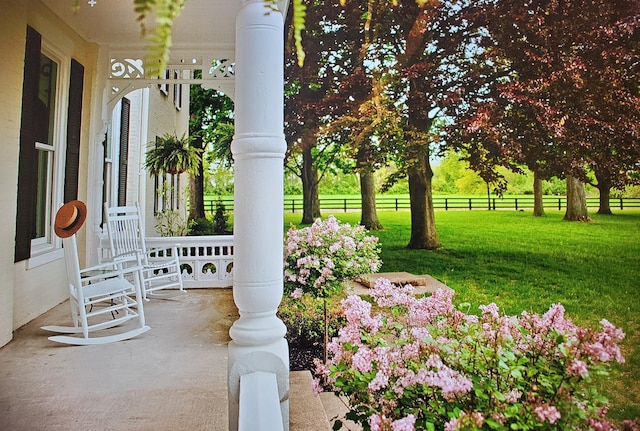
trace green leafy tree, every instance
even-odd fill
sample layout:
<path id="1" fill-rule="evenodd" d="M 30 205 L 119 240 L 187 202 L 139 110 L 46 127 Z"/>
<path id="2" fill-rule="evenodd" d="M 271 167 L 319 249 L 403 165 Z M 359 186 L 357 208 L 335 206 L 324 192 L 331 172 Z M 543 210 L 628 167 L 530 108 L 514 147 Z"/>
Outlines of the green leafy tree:
<path id="1" fill-rule="evenodd" d="M 285 61 L 285 133 L 288 138 L 288 148 L 286 160 L 286 169 L 300 177 L 303 191 L 303 208 L 302 223 L 311 224 L 320 214 L 318 186 L 325 172 L 335 169 L 341 152 L 339 142 L 333 139 L 322 139 L 321 130 L 334 119 L 350 111 L 366 98 L 370 87 L 367 76 L 359 66 L 360 22 L 363 11 L 361 3 L 355 2 L 348 3 L 343 7 L 333 0 L 321 0 L 308 5 L 306 11 L 304 44 L 305 60 L 301 66 L 298 62 L 298 41 L 292 31 L 287 37 Z M 288 19 L 293 19 L 293 10 Z"/>
<path id="2" fill-rule="evenodd" d="M 463 69 L 459 64 L 468 60 L 469 56 L 463 45 L 466 35 L 475 30 L 465 13 L 471 2 L 457 0 L 434 2 L 417 2 L 405 0 L 392 7 L 381 7 L 374 10 L 374 21 L 386 30 L 378 32 L 369 52 L 369 62 L 378 65 L 385 82 L 384 92 L 388 95 L 399 132 L 396 140 L 385 140 L 387 156 L 393 158 L 399 169 L 397 173 L 391 176 L 387 186 L 402 178 L 407 178 L 411 205 L 411 236 L 407 247 L 422 249 L 434 249 L 441 246 L 437 233 L 432 197 L 432 184 L 433 172 L 430 162 L 430 156 L 439 143 L 436 132 L 440 128 L 450 106 L 455 105 L 460 98 L 458 85 Z"/>
<path id="3" fill-rule="evenodd" d="M 222 146 L 227 145 L 226 150 L 229 155 L 230 153 L 227 141 L 220 137 L 225 136 L 233 136 L 233 114 L 234 106 L 232 101 L 224 94 L 212 89 L 205 89 L 200 86 L 192 85 L 190 89 L 190 113 L 189 126 L 190 134 L 193 139 L 192 145 L 207 155 L 207 160 L 210 164 L 212 160 L 212 154 L 216 155 L 225 154 L 218 149 Z M 202 163 L 200 175 L 190 177 L 190 209 L 189 218 L 193 220 L 205 218 L 204 201 L 205 177 Z M 230 157 L 223 155 L 222 160 L 230 162 Z M 213 152 L 206 151 L 213 142 Z"/>
<path id="4" fill-rule="evenodd" d="M 469 65 L 476 75 L 487 78 L 470 82 L 467 87 L 465 103 L 460 103 L 447 139 L 469 150 L 471 165 L 487 175 L 498 175 L 493 166 L 504 165 L 516 170 L 523 164 L 544 179 L 556 175 L 567 179 L 568 208 L 564 218 L 571 220 L 588 220 L 583 183 L 590 182 L 600 190 L 601 202 L 599 213 L 609 213 L 608 200 L 610 188 L 621 188 L 635 181 L 629 172 L 636 171 L 640 160 L 639 130 L 640 110 L 638 25 L 640 8 L 637 2 L 621 1 L 591 1 L 581 0 L 540 2 L 488 1 L 475 2 L 476 21 L 485 29 L 476 41 L 476 62 Z"/>
<path id="5" fill-rule="evenodd" d="M 215 213 L 213 219 L 213 229 L 216 234 L 229 234 L 228 224 L 228 220 L 229 216 L 227 213 L 226 208 L 224 204 L 221 200 L 216 201 Z"/>
<path id="6" fill-rule="evenodd" d="M 369 230 L 380 230 L 382 226 L 377 217 L 375 199 L 375 172 L 381 167 L 387 164 L 387 155 L 385 148 L 401 137 L 402 131 L 398 126 L 400 118 L 388 98 L 383 92 L 384 87 L 381 82 L 379 77 L 373 77 L 372 82 L 372 91 L 367 99 L 360 104 L 357 109 L 347 113 L 332 121 L 324 134 L 330 139 L 339 142 L 340 150 L 344 156 L 338 158 L 343 172 L 357 172 L 359 177 L 362 210 L 360 224 Z"/>

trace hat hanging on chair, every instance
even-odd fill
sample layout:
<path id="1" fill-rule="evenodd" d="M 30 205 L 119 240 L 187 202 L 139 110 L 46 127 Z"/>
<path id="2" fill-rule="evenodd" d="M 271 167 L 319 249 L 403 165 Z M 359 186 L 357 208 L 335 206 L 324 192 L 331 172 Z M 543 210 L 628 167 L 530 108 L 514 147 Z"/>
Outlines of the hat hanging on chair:
<path id="1" fill-rule="evenodd" d="M 61 238 L 66 238 L 75 234 L 82 226 L 86 219 L 87 213 L 86 205 L 81 201 L 75 200 L 66 203 L 57 211 L 54 226 L 54 230 L 57 236 Z"/>

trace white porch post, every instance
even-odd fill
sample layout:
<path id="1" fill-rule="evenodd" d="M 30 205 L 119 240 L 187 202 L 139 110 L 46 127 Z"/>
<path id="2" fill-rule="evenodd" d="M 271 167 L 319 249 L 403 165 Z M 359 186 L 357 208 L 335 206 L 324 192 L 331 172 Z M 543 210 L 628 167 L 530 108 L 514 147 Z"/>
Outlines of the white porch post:
<path id="1" fill-rule="evenodd" d="M 234 431 L 238 428 L 238 399 L 241 376 L 256 371 L 276 373 L 284 429 L 288 430 L 289 357 L 287 343 L 285 339 L 286 327 L 275 314 L 282 297 L 283 278 L 283 160 L 286 148 L 283 130 L 283 93 L 284 19 L 281 12 L 267 10 L 264 0 L 244 0 L 236 21 L 235 111 L 235 135 L 231 146 L 235 163 L 234 234 L 234 258 L 233 295 L 241 317 L 231 326 L 228 365 L 229 401 L 229 430 Z"/>

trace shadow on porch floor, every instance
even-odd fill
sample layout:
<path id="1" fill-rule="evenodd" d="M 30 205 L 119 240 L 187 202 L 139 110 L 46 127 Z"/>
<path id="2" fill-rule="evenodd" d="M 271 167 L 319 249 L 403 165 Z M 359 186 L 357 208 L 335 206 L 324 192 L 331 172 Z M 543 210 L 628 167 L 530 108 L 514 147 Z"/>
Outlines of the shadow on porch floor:
<path id="1" fill-rule="evenodd" d="M 154 300 L 145 303 L 145 316 L 151 330 L 136 338 L 110 344 L 87 346 L 72 346 L 55 343 L 47 339 L 52 333 L 42 330 L 41 325 L 70 325 L 69 302 L 65 301 L 16 331 L 12 341 L 0 349 L 0 431 L 98 430 L 103 431 L 228 431 L 227 378 L 227 349 L 229 328 L 238 316 L 231 289 L 195 289 L 170 300 Z M 331 404 L 329 414 L 320 398 L 313 395 L 311 389 L 311 374 L 307 371 L 291 372 L 290 411 L 290 431 L 328 431 L 330 427 L 327 415 L 334 416 L 339 410 Z"/>
<path id="2" fill-rule="evenodd" d="M 45 325 L 68 325 L 70 321 L 69 304 L 64 302 L 16 331 L 14 340 L 0 350 L 0 430 L 12 431 L 35 430 L 227 430 L 227 358 L 228 328 L 238 317 L 230 288 L 206 290 L 193 290 L 173 300 L 155 300 L 145 303 L 146 320 L 151 330 L 136 338 L 111 344 L 91 346 L 68 346 L 49 341 L 46 336 L 53 335 L 39 328 Z"/>

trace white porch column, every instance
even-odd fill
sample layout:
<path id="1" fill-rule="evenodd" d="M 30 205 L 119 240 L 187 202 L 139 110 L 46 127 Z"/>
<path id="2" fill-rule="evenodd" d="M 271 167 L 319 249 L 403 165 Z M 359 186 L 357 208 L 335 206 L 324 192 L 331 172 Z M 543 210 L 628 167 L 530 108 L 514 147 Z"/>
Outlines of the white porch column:
<path id="1" fill-rule="evenodd" d="M 286 146 L 283 130 L 283 93 L 284 19 L 281 12 L 267 10 L 264 0 L 244 0 L 236 21 L 235 111 L 235 134 L 231 148 L 235 162 L 234 244 L 233 294 L 241 317 L 231 326 L 228 365 L 229 401 L 229 430 L 236 431 L 238 426 L 238 399 L 241 376 L 256 371 L 276 373 L 284 429 L 288 430 L 289 359 L 287 343 L 285 339 L 286 327 L 275 314 L 282 297 L 283 280 L 283 162 Z"/>

